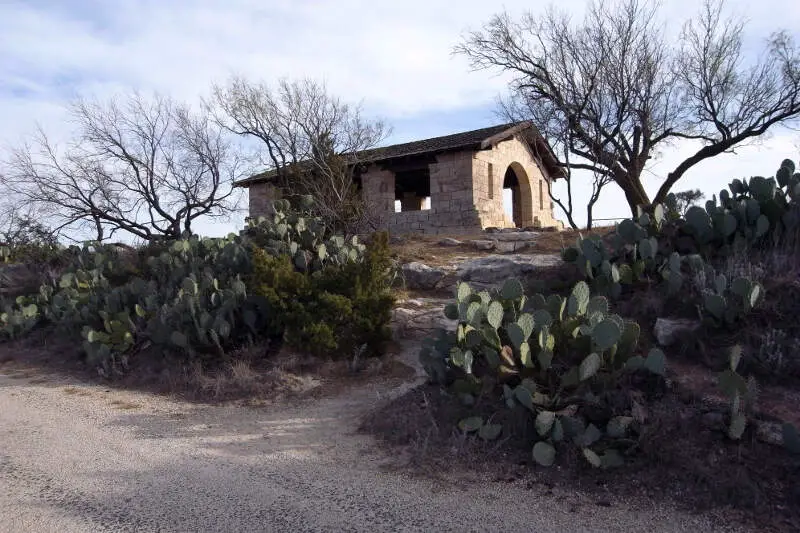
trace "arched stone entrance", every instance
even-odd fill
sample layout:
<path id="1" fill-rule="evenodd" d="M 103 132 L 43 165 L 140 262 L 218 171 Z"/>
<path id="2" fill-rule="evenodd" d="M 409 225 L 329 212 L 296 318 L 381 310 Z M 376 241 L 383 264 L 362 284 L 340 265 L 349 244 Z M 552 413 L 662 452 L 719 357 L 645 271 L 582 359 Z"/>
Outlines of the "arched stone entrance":
<path id="1" fill-rule="evenodd" d="M 509 195 L 506 191 L 510 191 L 511 212 L 514 225 L 519 228 L 532 226 L 534 222 L 533 209 L 533 194 L 531 184 L 528 176 L 521 164 L 515 162 L 510 164 L 505 173 L 503 182 L 504 196 L 504 210 L 509 211 L 505 204 Z"/>

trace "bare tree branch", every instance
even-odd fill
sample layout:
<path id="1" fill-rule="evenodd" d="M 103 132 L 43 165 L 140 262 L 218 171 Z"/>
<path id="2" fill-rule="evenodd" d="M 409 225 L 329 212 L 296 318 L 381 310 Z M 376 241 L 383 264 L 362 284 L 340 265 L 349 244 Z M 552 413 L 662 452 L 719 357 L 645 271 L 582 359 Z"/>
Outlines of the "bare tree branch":
<path id="1" fill-rule="evenodd" d="M 377 146 L 389 134 L 389 129 L 382 121 L 368 119 L 363 116 L 360 106 L 351 106 L 330 95 L 325 86 L 307 79 L 296 81 L 281 80 L 275 89 L 262 83 L 255 83 L 236 77 L 225 86 L 215 86 L 213 104 L 217 121 L 230 131 L 260 141 L 259 164 L 274 173 L 273 181 L 281 188 L 314 197 L 317 213 L 333 226 L 348 232 L 369 218 L 368 208 L 363 201 L 356 178 L 360 152 Z"/>
<path id="2" fill-rule="evenodd" d="M 91 228 L 99 241 L 121 230 L 144 240 L 179 238 L 183 232 L 191 232 L 192 224 L 200 217 L 226 216 L 232 209 L 232 185 L 240 170 L 239 156 L 221 128 L 207 114 L 192 112 L 189 108 L 157 95 L 149 99 L 135 92 L 120 103 L 115 99 L 105 102 L 78 100 L 69 109 L 78 127 L 78 136 L 62 150 L 58 149 L 41 129 L 33 143 L 14 149 L 3 184 L 21 200 L 40 209 L 57 227 L 75 230 Z"/>
<path id="3" fill-rule="evenodd" d="M 495 15 L 482 30 L 470 32 L 454 51 L 468 57 L 475 69 L 498 69 L 513 74 L 507 107 L 515 119 L 531 119 L 558 152 L 576 156 L 563 166 L 597 172 L 615 182 L 624 192 L 632 213 L 652 203 L 641 181 L 642 171 L 657 154 L 660 145 L 666 146 L 684 138 L 702 142 L 701 148 L 666 176 L 653 201 L 662 202 L 676 181 L 696 164 L 761 136 L 776 124 L 792 124 L 800 115 L 800 52 L 787 32 L 777 32 L 770 36 L 762 56 L 750 61 L 742 48 L 744 24 L 736 19 L 723 19 L 723 0 L 704 0 L 699 16 L 685 24 L 676 44 L 668 40 L 658 20 L 658 3 L 647 0 L 592 1 L 583 22 L 574 24 L 566 14 L 551 7 L 542 16 L 527 15 L 515 22 L 506 14 Z"/>

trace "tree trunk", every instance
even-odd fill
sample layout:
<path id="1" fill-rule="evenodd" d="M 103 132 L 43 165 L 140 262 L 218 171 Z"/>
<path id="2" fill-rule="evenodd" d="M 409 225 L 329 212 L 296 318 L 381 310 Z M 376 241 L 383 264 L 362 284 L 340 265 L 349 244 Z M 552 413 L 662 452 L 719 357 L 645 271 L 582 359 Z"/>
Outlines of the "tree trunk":
<path id="1" fill-rule="evenodd" d="M 593 207 L 597 200 L 597 196 L 596 198 L 590 200 L 587 206 L 587 215 L 586 230 L 592 229 L 593 223 Z"/>
<path id="2" fill-rule="evenodd" d="M 104 239 L 104 229 L 102 225 L 101 221 L 99 218 L 95 217 L 94 222 L 95 222 L 96 230 L 96 239 L 98 243 L 102 243 Z"/>
<path id="3" fill-rule="evenodd" d="M 646 209 L 650 204 L 650 200 L 640 180 L 640 175 L 633 175 L 630 173 L 615 175 L 614 180 L 620 187 L 624 193 L 633 217 L 637 217 L 639 205 Z"/>

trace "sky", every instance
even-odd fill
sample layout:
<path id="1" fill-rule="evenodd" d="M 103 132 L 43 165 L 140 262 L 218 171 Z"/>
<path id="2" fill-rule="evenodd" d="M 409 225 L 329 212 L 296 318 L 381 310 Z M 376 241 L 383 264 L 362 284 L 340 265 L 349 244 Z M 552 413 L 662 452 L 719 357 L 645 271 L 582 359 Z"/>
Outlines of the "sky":
<path id="1" fill-rule="evenodd" d="M 268 83 L 283 77 L 311 77 L 325 82 L 330 92 L 348 101 L 362 104 L 367 113 L 385 119 L 394 129 L 386 143 L 402 142 L 484 127 L 503 122 L 497 113 L 496 98 L 505 92 L 507 78 L 495 71 L 472 71 L 465 58 L 451 53 L 466 31 L 479 28 L 491 15 L 505 9 L 513 16 L 543 10 L 547 3 L 528 0 L 506 0 L 502 3 L 470 0 L 419 0 L 389 1 L 330 0 L 0 0 L 0 158 L 34 132 L 38 124 L 56 140 L 67 140 L 71 130 L 63 107 L 77 96 L 103 98 L 132 90 L 155 91 L 192 103 L 209 93 L 211 84 L 238 75 Z M 687 173 L 674 190 L 699 188 L 710 197 L 737 176 L 772 175 L 783 158 L 800 159 L 800 131 L 779 130 L 758 144 L 701 163 Z M 756 46 L 775 29 L 788 28 L 800 41 L 800 2 L 793 0 L 728 1 L 728 11 L 748 18 L 747 46 Z M 646 171 L 645 186 L 652 195 L 662 176 L 693 149 L 685 144 L 672 147 Z M 627 208 L 620 190 L 613 185 L 606 186 L 594 212 L 595 218 L 625 217 Z M 672 29 L 698 8 L 696 0 L 663 0 L 663 16 Z M 203 222 L 195 228 L 202 234 L 223 235 L 243 227 L 243 211 L 226 221 Z M 586 3 L 582 0 L 560 0 L 557 5 L 580 17 Z M 589 191 L 586 184 L 575 183 L 575 204 L 585 203 Z M 576 218 L 582 223 L 586 216 L 581 209 Z M 560 184 L 555 194 L 564 193 Z"/>

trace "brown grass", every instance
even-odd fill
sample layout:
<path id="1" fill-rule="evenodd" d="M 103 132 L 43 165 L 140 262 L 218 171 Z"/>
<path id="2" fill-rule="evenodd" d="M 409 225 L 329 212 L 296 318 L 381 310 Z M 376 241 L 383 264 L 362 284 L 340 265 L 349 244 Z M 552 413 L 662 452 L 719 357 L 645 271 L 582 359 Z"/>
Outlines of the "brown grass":
<path id="1" fill-rule="evenodd" d="M 741 442 L 733 442 L 718 431 L 708 427 L 704 418 L 709 406 L 691 391 L 684 391 L 679 384 L 666 395 L 651 398 L 647 403 L 648 423 L 644 428 L 635 452 L 621 469 L 597 470 L 589 467 L 576 448 L 561 447 L 557 467 L 541 468 L 532 462 L 530 450 L 533 428 L 525 424 L 519 410 L 506 410 L 499 398 L 481 397 L 473 407 L 466 407 L 436 386 L 424 385 L 372 412 L 361 425 L 361 432 L 375 436 L 396 459 L 391 468 L 426 478 L 446 480 L 449 472 L 468 473 L 479 478 L 507 482 L 521 480 L 531 487 L 540 486 L 602 500 L 610 493 L 622 498 L 647 498 L 660 501 L 671 501 L 690 511 L 711 512 L 727 523 L 740 521 L 761 531 L 796 531 L 800 521 L 800 485 L 796 482 L 797 467 L 783 451 L 757 440 L 751 427 Z M 465 435 L 456 428 L 460 418 L 476 415 L 495 416 L 493 421 L 504 425 L 503 433 L 498 441 L 488 443 Z"/>
<path id="2" fill-rule="evenodd" d="M 471 240 L 488 240 L 492 239 L 492 234 L 482 233 L 467 235 L 434 235 L 412 234 L 402 236 L 397 243 L 391 245 L 393 257 L 401 262 L 419 261 L 432 266 L 448 266 L 460 259 L 466 259 L 485 256 L 489 252 L 478 250 L 473 246 L 466 243 Z M 560 232 L 540 232 L 536 238 L 533 246 L 524 253 L 548 254 L 561 252 L 564 247 L 573 245 L 579 233 L 584 235 L 593 234 L 604 236 L 614 229 L 614 225 L 594 228 L 588 231 L 565 230 Z M 438 243 L 448 237 L 453 238 L 462 242 L 460 246 L 443 246 Z"/>
<path id="3" fill-rule="evenodd" d="M 90 396 L 91 392 L 85 389 L 70 386 L 62 389 L 63 393 L 68 395 L 83 396 Z"/>
<path id="4" fill-rule="evenodd" d="M 139 404 L 122 400 L 111 400 L 110 405 L 118 409 L 123 410 L 131 410 L 140 409 L 142 406 Z"/>

